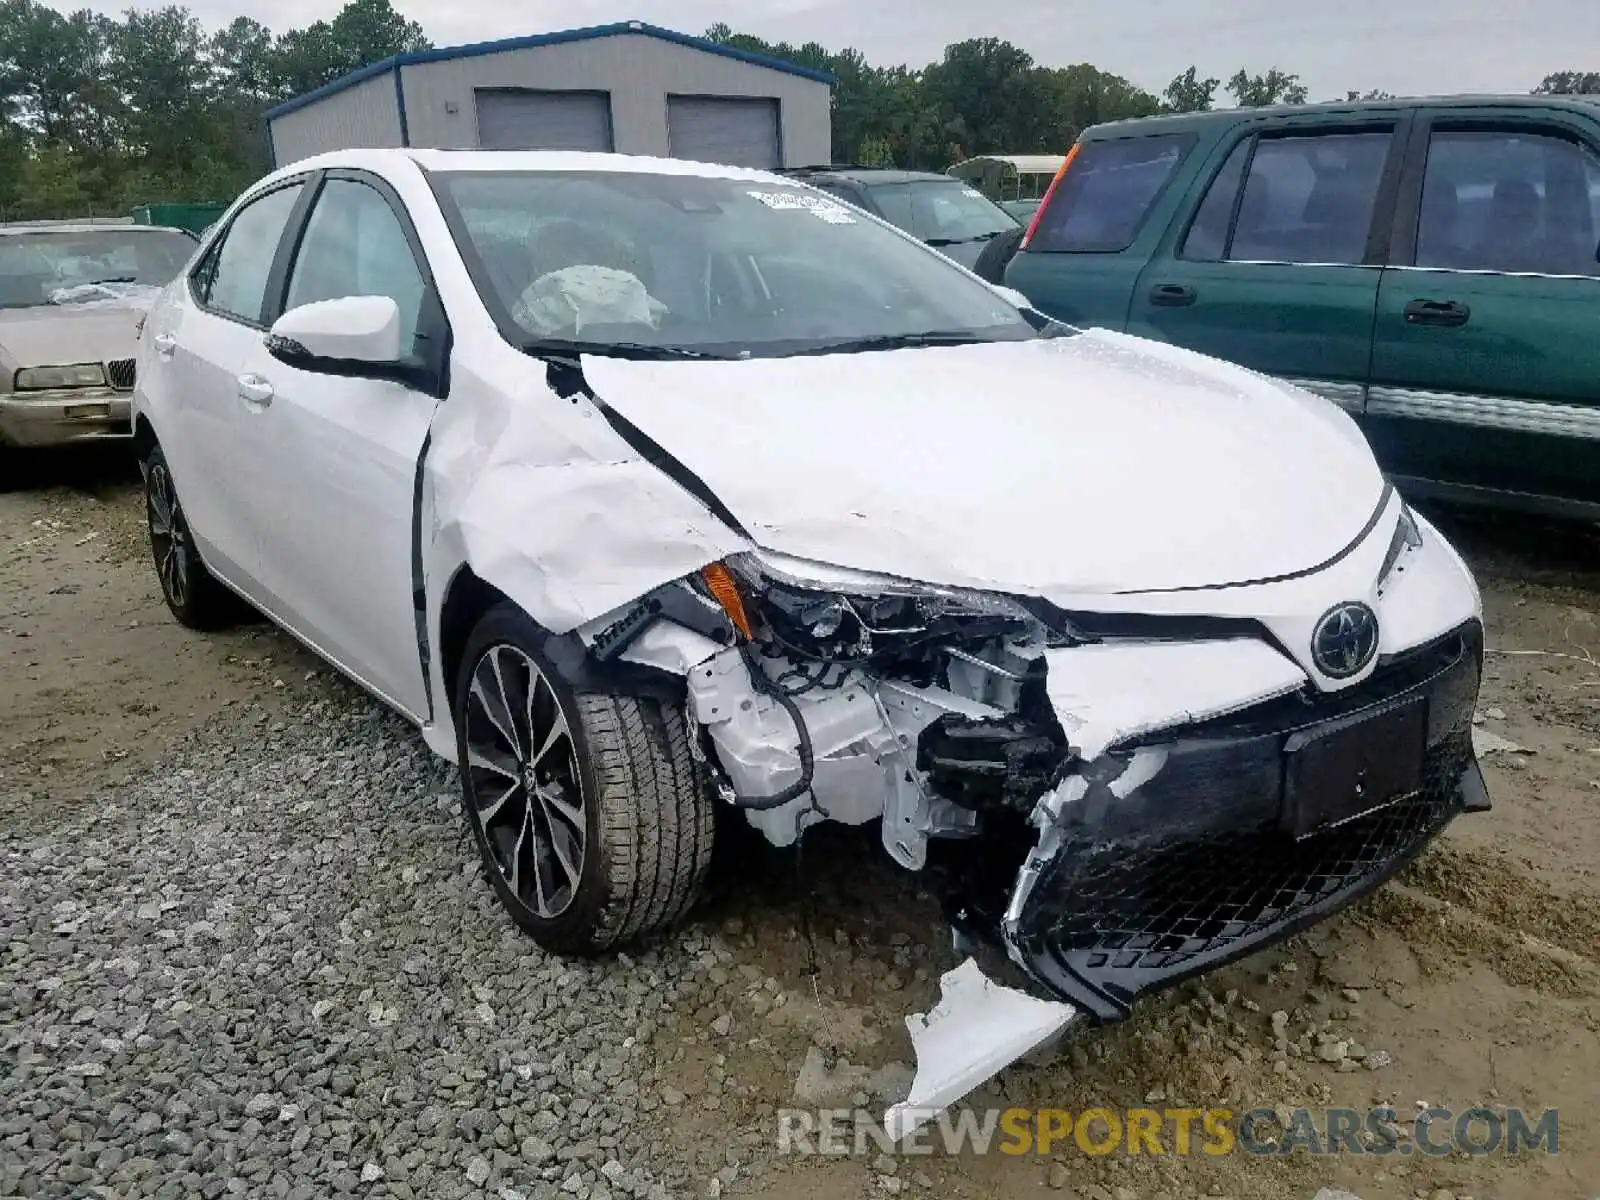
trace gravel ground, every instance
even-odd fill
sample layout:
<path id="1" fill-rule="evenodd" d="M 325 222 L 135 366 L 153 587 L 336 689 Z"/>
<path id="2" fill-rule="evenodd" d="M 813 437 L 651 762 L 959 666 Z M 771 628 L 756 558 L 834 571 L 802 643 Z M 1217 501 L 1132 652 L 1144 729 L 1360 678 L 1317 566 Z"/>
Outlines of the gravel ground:
<path id="1" fill-rule="evenodd" d="M 546 958 L 498 911 L 462 825 L 453 773 L 428 757 L 414 733 L 263 626 L 203 639 L 162 621 L 137 536 L 138 506 L 130 482 L 0 495 L 0 679 L 0 857 L 0 1196 L 619 1197 L 754 1195 L 772 1198 L 1077 1196 L 1080 1200 L 1307 1200 L 1324 1185 L 1344 1185 L 1364 1200 L 1582 1200 L 1600 1174 L 1600 836 L 1593 818 L 1600 782 L 1600 575 L 1590 542 L 1568 559 L 1525 535 L 1461 531 L 1484 580 L 1492 644 L 1483 724 L 1519 747 L 1486 760 L 1496 812 L 1463 821 L 1403 879 L 1347 916 L 1150 1004 L 1123 1026 L 1080 1033 L 1057 1057 L 1007 1072 L 972 1099 L 974 1107 L 1174 1104 L 1412 1106 L 1418 1101 L 1562 1107 L 1562 1154 L 1554 1159 L 1422 1162 L 1045 1156 L 779 1160 L 774 1118 L 813 1047 L 868 1075 L 904 1076 L 911 1058 L 902 1016 L 929 1007 L 953 958 L 918 883 L 848 831 L 808 841 L 798 886 L 792 859 L 752 847 L 683 932 L 633 955 L 585 964 Z"/>
<path id="2" fill-rule="evenodd" d="M 237 743 L 196 737 L 159 770 L 64 828 L 8 837 L 0 845 L 0 1022 L 9 1069 L 0 1086 L 0 1195 L 220 1196 L 224 1194 L 418 1196 L 655 1197 L 684 1180 L 655 1161 L 646 1124 L 656 1102 L 638 1045 L 663 1012 L 691 992 L 703 935 L 635 960 L 578 965 L 544 958 L 501 917 L 464 848 L 454 778 L 427 757 L 406 727 L 362 704 L 323 701 L 269 724 L 260 709 L 246 717 Z"/>

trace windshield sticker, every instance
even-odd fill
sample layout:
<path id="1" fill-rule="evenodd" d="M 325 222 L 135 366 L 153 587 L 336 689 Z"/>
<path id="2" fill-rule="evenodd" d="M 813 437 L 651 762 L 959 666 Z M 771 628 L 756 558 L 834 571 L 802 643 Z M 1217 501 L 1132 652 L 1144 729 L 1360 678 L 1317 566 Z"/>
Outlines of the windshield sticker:
<path id="1" fill-rule="evenodd" d="M 968 197 L 978 199 L 983 199 L 982 194 L 977 190 L 970 188 L 963 188 L 963 194 Z"/>
<path id="2" fill-rule="evenodd" d="M 854 224 L 856 220 L 842 203 L 826 198 L 790 193 L 751 190 L 746 194 L 776 210 L 805 211 L 831 224 Z"/>

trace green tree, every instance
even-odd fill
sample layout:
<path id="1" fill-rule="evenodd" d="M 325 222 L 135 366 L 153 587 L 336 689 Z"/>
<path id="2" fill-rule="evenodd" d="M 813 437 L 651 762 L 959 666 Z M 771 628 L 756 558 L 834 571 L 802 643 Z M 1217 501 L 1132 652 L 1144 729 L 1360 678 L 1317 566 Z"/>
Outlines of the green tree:
<path id="1" fill-rule="evenodd" d="M 302 29 L 288 31 L 273 46 L 278 89 L 286 97 L 312 90 L 346 73 L 394 55 L 432 48 L 420 25 L 399 15 L 389 0 L 350 0 L 331 22 L 320 20 Z"/>
<path id="2" fill-rule="evenodd" d="M 1304 104 L 1309 94 L 1297 75 L 1286 73 L 1275 67 L 1263 74 L 1251 76 L 1242 68 L 1227 82 L 1226 89 L 1239 107 L 1262 107 L 1280 104 Z"/>
<path id="3" fill-rule="evenodd" d="M 1162 94 L 1162 103 L 1166 112 L 1179 113 L 1210 111 L 1214 105 L 1216 91 L 1221 81 L 1214 77 L 1199 77 L 1196 67 L 1192 66 L 1168 83 Z"/>
<path id="4" fill-rule="evenodd" d="M 1355 90 L 1348 90 L 1344 99 L 1347 102 L 1374 101 L 1384 101 L 1396 99 L 1395 94 L 1379 89 L 1373 89 L 1365 92 L 1359 92 Z"/>
<path id="5" fill-rule="evenodd" d="M 184 6 L 128 10 L 118 21 L 84 10 L 65 15 L 35 0 L 0 0 L 0 211 L 8 218 L 123 212 L 132 203 L 168 199 L 228 199 L 267 167 L 262 112 L 272 104 L 365 64 L 429 45 L 419 26 L 399 15 L 388 0 L 352 0 L 332 19 L 276 37 L 265 26 L 242 16 L 209 36 Z"/>
<path id="6" fill-rule="evenodd" d="M 1558 94 L 1563 95 L 1586 94 L 1600 94 L 1600 72 L 1563 71 L 1549 74 L 1532 90 L 1534 94 Z"/>

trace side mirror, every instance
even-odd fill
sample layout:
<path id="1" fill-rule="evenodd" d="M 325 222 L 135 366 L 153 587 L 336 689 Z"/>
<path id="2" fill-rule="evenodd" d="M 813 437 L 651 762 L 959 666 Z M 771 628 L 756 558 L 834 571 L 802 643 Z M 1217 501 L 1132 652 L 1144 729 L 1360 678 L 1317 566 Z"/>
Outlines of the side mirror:
<path id="1" fill-rule="evenodd" d="M 336 374 L 391 377 L 408 359 L 401 345 L 400 312 L 395 300 L 386 296 L 353 296 L 309 303 L 284 312 L 273 325 L 267 337 L 267 348 L 275 358 L 299 369 Z"/>
<path id="2" fill-rule="evenodd" d="M 1023 293 L 1013 288 L 1001 285 L 991 285 L 998 294 L 1018 308 L 1024 310 L 1030 310 L 1034 307 L 1028 297 Z"/>

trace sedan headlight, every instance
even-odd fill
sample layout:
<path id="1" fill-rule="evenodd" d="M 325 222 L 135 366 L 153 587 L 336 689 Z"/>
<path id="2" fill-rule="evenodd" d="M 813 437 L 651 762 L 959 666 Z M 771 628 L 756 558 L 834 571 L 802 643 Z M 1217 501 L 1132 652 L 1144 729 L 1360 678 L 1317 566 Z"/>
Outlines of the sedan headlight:
<path id="1" fill-rule="evenodd" d="M 98 363 L 84 363 L 68 365 L 26 368 L 16 371 L 13 388 L 18 391 L 82 388 L 104 386 L 106 381 L 103 365 Z"/>
<path id="2" fill-rule="evenodd" d="M 748 629 L 746 613 L 759 618 L 758 638 L 770 637 L 787 650 L 821 658 L 864 660 L 883 650 L 941 636 L 974 622 L 993 623 L 996 632 L 1038 623 L 1020 603 L 1006 596 L 977 590 L 929 584 L 763 552 L 736 554 L 705 573 L 706 583 L 736 624 Z M 737 587 L 737 611 L 730 607 L 729 587 Z"/>
<path id="3" fill-rule="evenodd" d="M 1402 505 L 1400 517 L 1380 572 L 1379 581 L 1384 582 L 1390 577 L 1404 555 L 1422 545 L 1422 537 L 1413 514 L 1408 505 Z"/>

